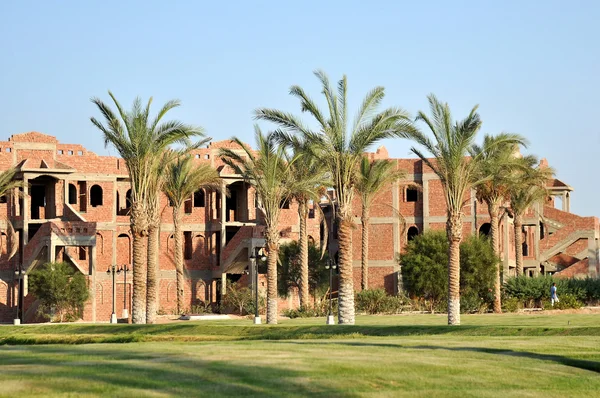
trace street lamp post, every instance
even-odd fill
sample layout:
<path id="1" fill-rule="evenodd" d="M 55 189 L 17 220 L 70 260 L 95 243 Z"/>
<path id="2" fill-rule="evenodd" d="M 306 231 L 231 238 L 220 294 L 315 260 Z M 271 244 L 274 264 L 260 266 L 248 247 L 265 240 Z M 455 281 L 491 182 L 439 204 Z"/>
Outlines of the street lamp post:
<path id="1" fill-rule="evenodd" d="M 332 302 L 333 280 L 333 272 L 337 267 L 336 262 L 332 259 L 331 258 L 325 266 L 326 267 L 324 268 L 329 270 L 329 308 L 327 320 L 326 324 L 331 325 L 335 324 L 334 317 L 332 311 Z"/>
<path id="2" fill-rule="evenodd" d="M 112 291 L 113 295 L 112 300 L 112 312 L 110 320 L 111 325 L 112 323 L 116 324 L 117 323 L 117 319 L 115 310 L 116 300 L 116 275 L 120 274 L 121 270 L 120 269 L 119 270 L 117 265 L 111 265 L 107 270 L 107 274 L 110 275 L 112 274 Z"/>
<path id="3" fill-rule="evenodd" d="M 17 305 L 16 306 L 17 311 L 16 312 L 16 316 L 13 321 L 13 325 L 20 325 L 22 321 L 22 305 L 21 307 L 22 299 L 22 294 L 23 290 L 22 279 L 25 273 L 22 269 L 22 264 L 20 263 L 16 266 L 18 267 L 15 271 L 15 275 L 17 282 L 17 288 L 18 290 L 16 296 Z"/>
<path id="4" fill-rule="evenodd" d="M 258 282 L 258 269 L 256 260 L 260 257 L 263 262 L 266 258 L 261 252 L 261 248 L 258 247 L 253 249 L 250 256 L 252 272 L 253 272 L 254 298 L 255 296 L 255 313 L 254 324 L 261 324 L 261 319 L 259 313 L 259 305 Z"/>
<path id="5" fill-rule="evenodd" d="M 128 319 L 127 298 L 127 272 L 130 271 L 126 264 L 122 266 L 121 267 L 119 271 L 122 271 L 124 274 L 124 292 L 123 309 L 122 318 L 127 319 Z"/>

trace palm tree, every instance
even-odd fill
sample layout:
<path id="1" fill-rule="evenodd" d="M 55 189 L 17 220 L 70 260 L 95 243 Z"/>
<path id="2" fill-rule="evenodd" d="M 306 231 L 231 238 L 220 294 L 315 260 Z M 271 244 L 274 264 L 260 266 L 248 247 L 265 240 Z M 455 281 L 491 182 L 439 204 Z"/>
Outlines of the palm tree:
<path id="1" fill-rule="evenodd" d="M 184 287 L 182 230 L 181 232 L 182 216 L 181 209 L 185 201 L 189 200 L 195 192 L 202 188 L 209 189 L 218 189 L 221 185 L 221 180 L 217 171 L 208 164 L 202 164 L 194 166 L 191 156 L 179 157 L 167 167 L 163 189 L 172 206 L 174 230 L 174 255 L 177 279 L 177 313 L 179 314 L 183 309 Z"/>
<path id="2" fill-rule="evenodd" d="M 294 181 L 294 190 L 290 195 L 298 204 L 299 228 L 299 237 L 298 242 L 299 246 L 300 268 L 299 290 L 300 294 L 300 308 L 307 308 L 309 301 L 309 256 L 307 222 L 310 202 L 318 203 L 327 186 L 331 186 L 330 179 L 323 165 L 313 156 L 307 148 L 307 143 L 297 139 L 294 143 L 286 143 L 293 148 L 293 157 L 296 159 L 291 166 L 292 177 Z M 312 206 L 316 210 L 321 211 L 320 207 L 316 204 Z M 322 222 L 325 222 L 324 217 L 321 217 Z M 321 248 L 324 253 L 325 245 Z"/>
<path id="3" fill-rule="evenodd" d="M 20 197 L 24 194 L 20 188 L 24 187 L 23 180 L 16 180 L 15 177 L 17 170 L 14 166 L 4 171 L 0 172 L 0 197 L 7 197 L 12 195 L 18 197 Z M 10 259 L 15 255 L 18 250 L 18 238 L 11 222 L 8 218 L 5 218 L 6 224 L 7 246 L 7 253 L 9 254 L 8 258 Z M 3 249 L 0 242 L 0 251 Z"/>
<path id="4" fill-rule="evenodd" d="M 280 126 L 280 135 L 300 135 L 305 141 L 310 143 L 312 155 L 325 166 L 332 179 L 336 197 L 339 243 L 340 278 L 339 299 L 339 323 L 354 324 L 355 319 L 354 312 L 353 264 L 352 251 L 352 230 L 354 226 L 352 207 L 359 166 L 364 152 L 371 146 L 382 139 L 398 136 L 414 130 L 413 125 L 407 113 L 400 108 L 389 108 L 379 113 L 375 113 L 384 96 L 384 87 L 376 87 L 367 94 L 352 124 L 348 124 L 347 89 L 347 80 L 345 76 L 338 82 L 336 94 L 326 74 L 321 71 L 314 72 L 320 82 L 327 105 L 328 115 L 321 111 L 300 86 L 291 86 L 290 94 L 300 99 L 302 112 L 308 112 L 317 122 L 319 131 L 312 131 L 293 115 L 279 110 L 262 108 L 256 110 L 256 118 L 273 122 Z"/>
<path id="5" fill-rule="evenodd" d="M 377 195 L 383 188 L 396 181 L 406 176 L 405 170 L 397 170 L 395 163 L 388 160 L 376 160 L 372 162 L 366 157 L 363 157 L 360 167 L 357 185 L 357 189 L 360 193 L 362 204 L 361 222 L 362 224 L 362 261 L 361 259 L 362 273 L 361 284 L 362 290 L 368 289 L 368 256 L 370 212 L 373 202 Z"/>
<path id="6" fill-rule="evenodd" d="M 157 154 L 157 159 L 150 183 L 152 188 L 149 190 L 148 201 L 148 215 L 149 219 L 148 234 L 147 257 L 147 285 L 146 308 L 146 323 L 151 324 L 155 323 L 158 307 L 158 296 L 157 292 L 158 280 L 158 260 L 160 236 L 161 211 L 160 208 L 160 198 L 165 182 L 167 167 L 174 161 L 180 157 L 188 154 L 191 150 L 196 149 L 210 141 L 211 138 L 205 138 L 193 144 L 188 144 L 177 150 L 168 149 L 161 154 Z"/>
<path id="7" fill-rule="evenodd" d="M 486 203 L 490 219 L 490 240 L 495 253 L 500 258 L 499 235 L 500 210 L 503 203 L 509 199 L 508 187 L 515 172 L 522 164 L 522 158 L 515 155 L 519 145 L 526 146 L 526 141 L 523 137 L 513 134 L 502 133 L 496 136 L 486 135 L 482 147 L 474 146 L 474 153 L 481 158 L 478 173 L 478 178 L 486 181 L 476 187 L 476 196 L 478 200 Z M 500 263 L 498 260 L 494 285 L 494 313 L 501 313 L 501 292 Z M 498 146 L 498 142 L 503 143 Z"/>
<path id="8" fill-rule="evenodd" d="M 434 157 L 430 160 L 419 150 L 414 147 L 410 149 L 440 178 L 444 192 L 447 211 L 446 231 L 449 244 L 449 252 L 448 273 L 449 277 L 448 290 L 448 325 L 460 325 L 460 294 L 459 290 L 460 272 L 460 243 L 462 239 L 462 224 L 463 208 L 466 204 L 465 196 L 475 184 L 476 185 L 477 160 L 467 158 L 474 143 L 475 137 L 481 126 L 481 120 L 475 106 L 464 120 L 454 122 L 448 104 L 440 102 L 432 93 L 428 98 L 430 106 L 431 118 L 420 110 L 417 120 L 423 120 L 434 136 L 434 142 L 420 132 L 412 133 L 411 138 L 426 149 Z"/>
<path id="9" fill-rule="evenodd" d="M 189 145 L 191 137 L 201 135 L 201 130 L 178 121 L 161 122 L 166 113 L 180 104 L 176 99 L 165 104 L 154 119 L 150 118 L 151 97 L 144 108 L 140 99 L 135 98 L 131 111 L 125 111 L 110 91 L 108 92 L 117 110 L 117 115 L 99 98 L 90 99 L 98 108 L 105 120 L 105 125 L 92 116 L 91 121 L 104 135 L 105 146 L 113 145 L 127 165 L 131 183 L 131 202 L 130 225 L 133 238 L 133 280 L 132 319 L 134 323 L 146 323 L 146 267 L 144 263 L 144 240 L 148 235 L 150 223 L 152 222 L 152 203 L 150 203 L 152 192 L 156 187 L 152 180 L 153 176 L 163 158 L 161 154 L 173 143 Z"/>
<path id="10" fill-rule="evenodd" d="M 523 159 L 526 167 L 518 172 L 511 182 L 509 187 L 510 203 L 510 211 L 513 217 L 515 251 L 516 273 L 517 277 L 523 274 L 523 260 L 522 235 L 523 217 L 529 207 L 536 203 L 544 200 L 549 195 L 546 186 L 548 181 L 554 174 L 554 170 L 549 167 L 535 167 L 537 160 L 534 156 L 529 156 Z"/>
<path id="11" fill-rule="evenodd" d="M 220 150 L 220 155 L 224 163 L 233 168 L 236 173 L 242 175 L 245 181 L 254 187 L 258 199 L 258 208 L 264 215 L 266 245 L 268 250 L 267 267 L 267 324 L 277 324 L 278 311 L 277 306 L 277 264 L 280 235 L 278 225 L 282 202 L 290 201 L 293 181 L 291 174 L 291 165 L 295 159 L 289 159 L 283 146 L 277 144 L 273 134 L 263 135 L 259 127 L 255 125 L 255 135 L 257 147 L 256 153 L 234 136 L 232 140 L 243 149 L 243 153 L 224 148 Z"/>

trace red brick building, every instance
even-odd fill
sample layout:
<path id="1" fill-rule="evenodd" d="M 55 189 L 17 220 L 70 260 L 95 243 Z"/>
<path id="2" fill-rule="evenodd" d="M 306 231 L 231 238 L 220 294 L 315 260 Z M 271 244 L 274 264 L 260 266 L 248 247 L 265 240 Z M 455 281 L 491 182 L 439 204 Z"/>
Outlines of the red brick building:
<path id="1" fill-rule="evenodd" d="M 21 315 L 25 322 L 35 319 L 36 299 L 27 292 L 27 275 L 38 265 L 50 261 L 66 261 L 88 278 L 91 297 L 84 310 L 84 320 L 96 322 L 108 322 L 112 309 L 112 277 L 106 270 L 112 265 L 131 267 L 131 238 L 129 230 L 129 182 L 124 160 L 115 157 L 99 156 L 77 144 L 61 144 L 52 136 L 32 132 L 10 136 L 8 141 L 0 142 L 0 171 L 16 165 L 18 179 L 25 180 L 24 194 L 0 198 L 1 229 L 0 276 L 0 322 L 11 322 L 17 315 L 17 306 L 23 310 Z M 227 283 L 242 278 L 248 267 L 251 250 L 264 245 L 261 217 L 257 213 L 253 189 L 221 162 L 218 156 L 219 148 L 236 145 L 229 141 L 219 141 L 194 152 L 195 161 L 209 163 L 219 171 L 224 183 L 221 192 L 197 191 L 185 205 L 183 221 L 186 279 L 186 302 L 189 307 L 202 300 L 217 302 Z M 370 270 L 370 287 L 385 287 L 391 294 L 397 290 L 399 266 L 396 259 L 407 239 L 426 230 L 445 228 L 445 206 L 440 180 L 418 159 L 394 159 L 398 167 L 407 171 L 407 180 L 396 183 L 378 196 L 371 211 Z M 562 198 L 562 209 L 555 209 L 553 199 L 530 210 L 523 224 L 526 274 L 554 272 L 571 276 L 585 275 L 598 276 L 600 227 L 597 217 L 580 217 L 569 212 L 571 187 L 555 179 L 550 186 L 553 195 Z M 172 312 L 176 304 L 176 280 L 173 259 L 173 240 L 172 209 L 163 197 L 159 268 L 159 309 L 167 313 Z M 464 233 L 486 233 L 489 229 L 488 209 L 471 195 L 470 204 L 464 209 Z M 510 218 L 505 215 L 500 228 L 504 273 L 511 274 L 514 267 L 513 229 Z M 280 222 L 282 241 L 297 239 L 299 229 L 297 207 L 292 203 L 282 213 Z M 131 309 L 131 275 L 126 282 L 121 273 L 116 278 L 117 316 L 121 315 L 124 307 Z M 355 204 L 356 227 L 354 235 L 355 288 L 360 288 L 361 229 L 360 222 L 360 198 Z M 317 211 L 310 211 L 308 227 L 309 240 L 320 243 L 322 231 Z M 6 224 L 8 218 L 16 230 L 19 247 L 16 255 L 9 259 Z M 367 155 L 372 158 L 388 158 L 387 151 L 383 147 Z M 330 228 L 330 251 L 336 252 L 335 228 Z M 395 209 L 403 215 L 407 223 L 404 229 Z M 406 187 L 407 181 L 419 185 L 421 189 Z M 331 216 L 327 205 L 322 203 L 327 219 Z"/>

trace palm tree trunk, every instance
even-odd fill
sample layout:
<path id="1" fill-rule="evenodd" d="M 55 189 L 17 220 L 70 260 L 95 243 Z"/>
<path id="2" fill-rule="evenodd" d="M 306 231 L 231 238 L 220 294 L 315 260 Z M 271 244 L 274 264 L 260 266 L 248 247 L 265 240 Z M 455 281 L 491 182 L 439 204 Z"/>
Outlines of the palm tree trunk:
<path id="1" fill-rule="evenodd" d="M 368 259 L 369 251 L 368 253 L 369 235 L 369 211 L 368 207 L 363 204 L 361 221 L 362 223 L 362 257 L 361 261 L 362 273 L 361 286 L 362 290 L 368 289 Z"/>
<path id="2" fill-rule="evenodd" d="M 490 217 L 490 224 L 491 222 L 490 231 L 491 243 L 495 254 L 498 259 L 497 260 L 494 284 L 494 300 L 493 309 L 495 313 L 502 313 L 501 304 L 501 286 L 500 271 L 501 263 L 499 259 L 500 258 L 499 245 L 498 219 L 499 207 L 497 203 L 493 202 L 488 202 L 488 210 Z"/>
<path id="3" fill-rule="evenodd" d="M 462 238 L 462 214 L 459 212 L 449 214 L 447 224 L 447 233 L 449 244 L 448 281 L 448 325 L 460 325 L 460 245 Z"/>
<path id="4" fill-rule="evenodd" d="M 355 324 L 353 273 L 352 242 L 352 234 L 353 224 L 351 220 L 340 219 L 339 226 L 339 269 L 340 273 L 338 301 L 339 305 L 338 322 L 341 324 Z"/>
<path id="5" fill-rule="evenodd" d="M 298 209 L 300 226 L 299 227 L 299 233 L 300 263 L 301 267 L 300 278 L 300 308 L 304 308 L 308 306 L 309 300 L 309 282 L 308 259 L 307 219 L 308 211 L 307 200 L 301 200 Z"/>
<path id="6" fill-rule="evenodd" d="M 132 322 L 135 324 L 146 324 L 146 268 L 144 263 L 145 257 L 145 247 L 144 243 L 145 237 L 141 234 L 133 232 L 132 253 L 133 282 L 132 303 Z"/>
<path id="7" fill-rule="evenodd" d="M 132 322 L 135 324 L 142 324 L 146 323 L 146 279 L 145 246 L 144 241 L 147 234 L 147 220 L 145 210 L 142 206 L 133 201 L 131 218 L 132 246 L 133 289 L 132 296 Z"/>
<path id="8" fill-rule="evenodd" d="M 173 209 L 174 233 L 174 256 L 176 271 L 177 297 L 177 314 L 181 314 L 183 310 L 184 289 L 183 258 L 183 248 L 181 232 L 181 220 L 182 218 L 179 206 L 174 206 Z"/>
<path id="9" fill-rule="evenodd" d="M 267 260 L 267 324 L 278 324 L 278 306 L 277 283 L 277 266 L 278 250 L 277 237 L 273 236 L 269 232 L 267 240 L 268 255 Z M 278 231 L 274 232 L 278 234 Z"/>
<path id="10" fill-rule="evenodd" d="M 523 263 L 522 240 L 522 216 L 515 213 L 514 218 L 514 232 L 515 252 L 516 276 L 521 276 L 523 273 Z"/>
<path id="11" fill-rule="evenodd" d="M 152 223 L 149 228 L 148 243 L 148 255 L 147 262 L 148 266 L 147 273 L 147 286 L 146 309 L 146 323 L 151 324 L 155 323 L 157 312 L 157 285 L 158 257 L 159 235 L 159 227 L 154 223 Z"/>

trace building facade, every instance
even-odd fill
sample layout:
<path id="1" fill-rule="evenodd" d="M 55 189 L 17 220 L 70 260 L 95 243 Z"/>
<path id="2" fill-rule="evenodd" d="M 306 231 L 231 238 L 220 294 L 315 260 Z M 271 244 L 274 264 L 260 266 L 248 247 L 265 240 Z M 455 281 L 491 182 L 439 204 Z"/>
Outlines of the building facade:
<path id="1" fill-rule="evenodd" d="M 0 198 L 0 244 L 0 322 L 7 323 L 18 317 L 27 323 L 36 320 L 37 299 L 28 293 L 28 274 L 39 265 L 49 261 L 66 261 L 87 278 L 91 296 L 84 309 L 84 321 L 107 322 L 110 318 L 113 302 L 112 275 L 106 272 L 113 265 L 131 268 L 131 239 L 129 223 L 129 180 L 124 160 L 114 157 L 97 155 L 76 144 L 61 144 L 55 137 L 35 132 L 13 135 L 6 141 L 0 142 L 0 170 L 17 167 L 17 178 L 25 182 L 22 193 Z M 202 301 L 218 302 L 228 283 L 252 281 L 249 256 L 255 248 L 264 246 L 264 230 L 253 189 L 219 159 L 219 149 L 225 147 L 241 150 L 231 141 L 218 141 L 193 152 L 194 161 L 208 163 L 218 170 L 223 180 L 222 190 L 215 192 L 199 190 L 185 203 L 183 221 L 186 280 L 185 302 L 190 307 Z M 382 287 L 391 293 L 397 292 L 400 266 L 397 257 L 405 243 L 415 235 L 428 229 L 445 229 L 446 209 L 440 181 L 419 159 L 393 159 L 397 166 L 408 173 L 406 179 L 392 185 L 378 196 L 371 210 L 369 262 L 370 288 Z M 527 214 L 522 231 L 525 274 L 556 273 L 568 276 L 600 276 L 599 246 L 600 230 L 598 218 L 578 216 L 569 212 L 571 188 L 557 179 L 550 182 L 552 196 L 547 203 L 534 206 Z M 161 201 L 162 221 L 160 233 L 159 284 L 159 307 L 161 312 L 171 313 L 176 307 L 176 280 L 173 256 L 173 234 L 172 209 L 164 196 Z M 317 208 L 310 209 L 308 224 L 309 240 L 317 244 L 323 241 L 324 231 L 329 230 L 329 250 L 334 257 L 337 250 L 336 227 L 331 222 L 331 207 L 325 202 L 312 205 L 321 207 L 330 228 L 322 228 Z M 465 234 L 486 234 L 489 230 L 488 209 L 471 194 L 469 204 L 464 210 L 463 229 Z M 502 258 L 505 276 L 514 274 L 514 250 L 512 221 L 506 213 L 500 224 Z M 284 204 L 280 220 L 282 242 L 298 239 L 299 223 L 296 203 Z M 115 301 L 119 318 L 124 309 L 131 309 L 131 276 L 116 275 Z M 356 226 L 353 233 L 353 246 L 355 289 L 359 289 L 361 248 L 360 198 L 354 203 Z M 386 148 L 365 155 L 373 159 L 388 159 Z M 561 209 L 555 208 L 555 197 L 561 198 Z M 8 234 L 8 219 L 16 233 Z M 282 305 L 292 304 L 293 298 L 281 301 Z M 264 288 L 264 278 L 258 283 Z"/>

